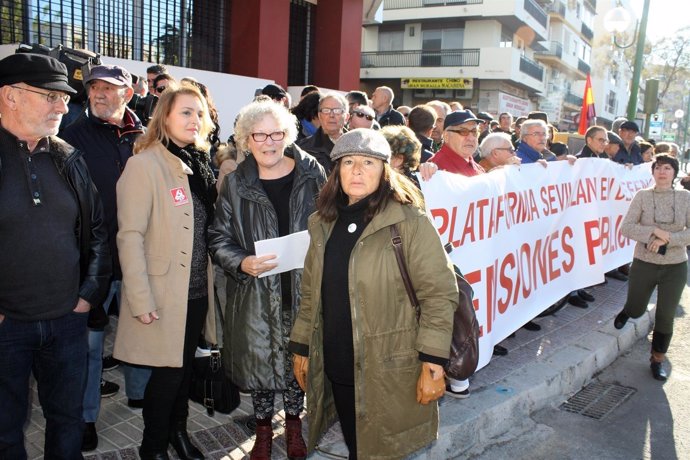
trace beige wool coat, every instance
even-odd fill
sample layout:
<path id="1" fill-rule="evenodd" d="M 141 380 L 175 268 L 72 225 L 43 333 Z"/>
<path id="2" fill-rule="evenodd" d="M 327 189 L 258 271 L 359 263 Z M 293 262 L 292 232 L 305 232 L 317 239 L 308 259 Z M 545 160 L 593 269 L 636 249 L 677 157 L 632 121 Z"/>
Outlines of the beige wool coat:
<path id="1" fill-rule="evenodd" d="M 160 143 L 129 159 L 117 185 L 118 225 L 117 244 L 123 275 L 120 314 L 113 354 L 115 358 L 128 363 L 160 367 L 182 367 L 193 236 L 194 212 L 188 177 L 192 172 L 182 161 L 171 153 Z M 208 262 L 208 291 L 209 305 L 205 328 L 205 338 L 210 343 L 216 343 L 212 264 Z M 155 310 L 160 318 L 147 325 L 140 322 L 136 317 Z"/>

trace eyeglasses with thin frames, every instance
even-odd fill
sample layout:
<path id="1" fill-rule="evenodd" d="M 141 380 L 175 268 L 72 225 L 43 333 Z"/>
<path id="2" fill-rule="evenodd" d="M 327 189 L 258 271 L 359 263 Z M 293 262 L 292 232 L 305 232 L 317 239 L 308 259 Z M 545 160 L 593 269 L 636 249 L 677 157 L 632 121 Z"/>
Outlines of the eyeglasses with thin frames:
<path id="1" fill-rule="evenodd" d="M 274 141 L 278 141 L 283 140 L 285 136 L 285 132 L 281 131 L 276 131 L 278 132 L 273 132 L 268 134 L 266 133 L 251 133 L 252 139 L 256 142 L 265 142 L 269 137 Z"/>
<path id="2" fill-rule="evenodd" d="M 500 147 L 498 148 L 493 149 L 496 150 L 503 150 L 508 151 L 512 154 L 514 155 L 516 152 L 516 150 L 514 148 L 510 147 Z"/>
<path id="3" fill-rule="evenodd" d="M 447 131 L 452 132 L 458 134 L 463 137 L 468 137 L 466 136 L 473 135 L 474 137 L 478 137 L 480 133 L 480 129 L 476 128 L 474 129 L 470 129 L 460 128 L 455 130 L 453 129 L 447 129 Z"/>
<path id="4" fill-rule="evenodd" d="M 47 93 L 42 92 L 26 88 L 16 86 L 12 85 L 8 85 L 13 88 L 38 94 L 45 96 L 47 101 L 52 104 L 54 104 L 59 100 L 61 100 L 67 104 L 70 100 L 70 95 L 66 94 L 60 94 L 52 91 Z"/>
<path id="5" fill-rule="evenodd" d="M 345 109 L 341 108 L 331 108 L 325 107 L 319 109 L 319 112 L 324 114 L 327 115 L 332 114 L 335 116 L 342 115 L 345 111 Z"/>
<path id="6" fill-rule="evenodd" d="M 539 131 L 537 132 L 527 133 L 523 135 L 525 136 L 544 137 L 546 137 L 548 133 Z"/>

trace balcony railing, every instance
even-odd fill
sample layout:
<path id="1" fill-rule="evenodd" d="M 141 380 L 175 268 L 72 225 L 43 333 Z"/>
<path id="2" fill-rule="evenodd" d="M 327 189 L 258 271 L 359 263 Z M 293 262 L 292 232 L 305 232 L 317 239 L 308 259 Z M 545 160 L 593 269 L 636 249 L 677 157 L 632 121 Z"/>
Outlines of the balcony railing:
<path id="1" fill-rule="evenodd" d="M 564 98 L 564 102 L 567 103 L 577 106 L 582 106 L 583 100 L 583 98 L 575 95 L 571 93 L 567 93 Z"/>
<path id="2" fill-rule="evenodd" d="M 584 73 L 585 74 L 589 74 L 591 70 L 590 67 L 591 66 L 579 58 L 578 61 L 578 70 Z"/>
<path id="3" fill-rule="evenodd" d="M 435 51 L 423 50 L 393 51 L 367 52 L 361 53 L 361 68 L 408 67 L 458 67 L 479 66 L 480 54 L 480 49 L 452 49 Z"/>
<path id="4" fill-rule="evenodd" d="M 541 55 L 554 56 L 562 60 L 563 48 L 562 43 L 555 41 L 551 41 L 544 43 L 548 50 L 537 52 L 535 52 L 535 55 Z"/>
<path id="5" fill-rule="evenodd" d="M 524 56 L 521 56 L 520 65 L 520 71 L 540 81 L 543 81 L 544 68 L 539 64 L 529 59 Z"/>
<path id="6" fill-rule="evenodd" d="M 590 40 L 592 40 L 594 35 L 592 29 L 587 26 L 587 25 L 583 23 L 581 26 L 581 32 L 583 36 Z"/>
<path id="7" fill-rule="evenodd" d="M 550 13 L 554 13 L 560 15 L 561 17 L 565 17 L 566 11 L 566 6 L 560 1 L 556 1 L 550 5 L 547 10 Z"/>
<path id="8" fill-rule="evenodd" d="M 473 4 L 482 4 L 484 0 L 384 0 L 383 4 L 384 6 L 384 10 L 403 9 L 437 6 L 449 6 Z"/>
<path id="9" fill-rule="evenodd" d="M 524 0 L 524 9 L 540 24 L 544 27 L 548 26 L 547 25 L 547 13 L 533 0 Z"/>

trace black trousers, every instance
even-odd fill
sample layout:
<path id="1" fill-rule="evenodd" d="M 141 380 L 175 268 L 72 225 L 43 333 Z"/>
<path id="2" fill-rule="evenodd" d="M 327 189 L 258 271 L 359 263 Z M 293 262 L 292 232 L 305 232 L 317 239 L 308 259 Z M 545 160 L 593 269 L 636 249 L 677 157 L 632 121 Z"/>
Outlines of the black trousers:
<path id="1" fill-rule="evenodd" d="M 166 367 L 153 367 L 151 375 L 144 394 L 143 409 L 144 428 L 142 446 L 142 452 L 149 453 L 163 452 L 167 450 L 171 430 L 180 426 L 186 427 L 186 422 L 188 415 L 188 403 L 194 355 L 205 320 L 208 306 L 207 296 L 197 299 L 188 300 L 185 334 L 183 352 L 183 364 L 182 368 Z"/>
<path id="2" fill-rule="evenodd" d="M 357 460 L 356 424 L 355 405 L 355 390 L 354 385 L 343 385 L 331 382 L 332 390 L 335 404 L 344 438 L 349 451 L 349 460 Z"/>

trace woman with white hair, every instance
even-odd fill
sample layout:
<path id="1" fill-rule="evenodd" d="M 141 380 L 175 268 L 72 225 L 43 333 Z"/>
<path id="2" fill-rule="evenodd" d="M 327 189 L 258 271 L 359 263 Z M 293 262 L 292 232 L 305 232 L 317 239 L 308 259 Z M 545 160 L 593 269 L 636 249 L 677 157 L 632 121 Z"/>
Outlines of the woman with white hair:
<path id="1" fill-rule="evenodd" d="M 224 364 L 233 382 L 241 388 L 251 392 L 256 422 L 256 440 L 250 455 L 251 460 L 270 460 L 273 434 L 271 425 L 275 392 L 282 392 L 286 419 L 287 454 L 290 459 L 306 457 L 306 447 L 301 434 L 300 414 L 303 409 L 304 394 L 292 374 L 292 359 L 287 350 L 288 339 L 301 299 L 302 270 L 298 269 L 259 278 L 261 274 L 280 266 L 275 255 L 256 256 L 255 241 L 280 237 L 307 229 L 307 219 L 315 210 L 316 197 L 325 180 L 325 173 L 317 161 L 294 144 L 297 135 L 296 118 L 283 106 L 270 102 L 253 102 L 241 110 L 235 129 L 238 151 L 247 153 L 246 159 L 224 179 L 216 209 L 215 221 L 209 230 L 209 248 L 214 260 L 228 275 L 227 301 L 224 330 Z"/>

